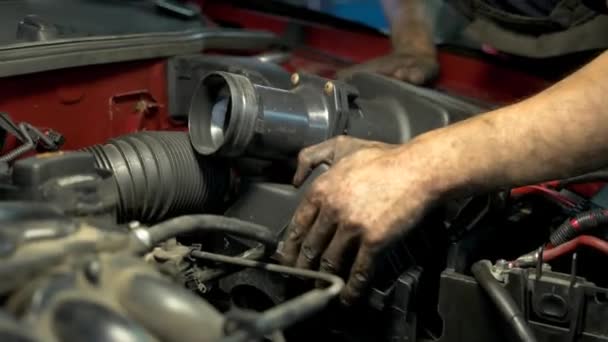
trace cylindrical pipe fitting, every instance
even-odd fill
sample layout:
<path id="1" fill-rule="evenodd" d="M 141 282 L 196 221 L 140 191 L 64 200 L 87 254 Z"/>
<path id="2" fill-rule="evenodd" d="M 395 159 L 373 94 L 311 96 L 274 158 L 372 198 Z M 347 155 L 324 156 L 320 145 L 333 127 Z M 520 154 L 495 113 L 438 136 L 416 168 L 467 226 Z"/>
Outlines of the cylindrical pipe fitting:
<path id="1" fill-rule="evenodd" d="M 223 72 L 213 72 L 204 77 L 193 95 L 189 116 L 189 133 L 195 150 L 204 155 L 217 154 L 229 157 L 234 157 L 244 155 L 275 159 L 294 157 L 304 147 L 319 143 L 341 132 L 339 123 L 342 110 L 348 110 L 332 102 L 333 94 L 328 95 L 324 92 L 322 83 L 311 82 L 306 85 L 301 85 L 291 91 L 252 83 L 250 79 L 242 75 Z"/>

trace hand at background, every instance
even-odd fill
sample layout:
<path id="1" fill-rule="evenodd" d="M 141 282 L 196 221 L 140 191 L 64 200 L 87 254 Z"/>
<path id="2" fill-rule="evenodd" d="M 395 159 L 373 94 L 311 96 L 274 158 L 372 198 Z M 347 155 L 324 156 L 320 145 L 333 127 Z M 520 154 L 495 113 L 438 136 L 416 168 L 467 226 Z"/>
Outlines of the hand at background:
<path id="1" fill-rule="evenodd" d="M 386 76 L 391 77 L 410 83 L 417 85 L 424 85 L 429 83 L 435 79 L 439 72 L 439 65 L 434 55 L 430 55 L 418 54 L 414 52 L 410 53 L 405 53 L 393 52 L 391 54 L 377 58 L 362 64 L 358 65 L 339 71 L 337 75 L 340 78 L 345 78 L 357 72 L 370 72 L 382 74 Z"/>
<path id="2" fill-rule="evenodd" d="M 439 75 L 439 67 L 436 48 L 433 39 L 433 26 L 424 0 L 382 0 L 386 14 L 390 21 L 393 52 L 389 54 L 338 72 L 338 77 L 344 78 L 354 73 L 363 71 L 378 73 L 417 85 L 424 85 L 433 81 Z"/>

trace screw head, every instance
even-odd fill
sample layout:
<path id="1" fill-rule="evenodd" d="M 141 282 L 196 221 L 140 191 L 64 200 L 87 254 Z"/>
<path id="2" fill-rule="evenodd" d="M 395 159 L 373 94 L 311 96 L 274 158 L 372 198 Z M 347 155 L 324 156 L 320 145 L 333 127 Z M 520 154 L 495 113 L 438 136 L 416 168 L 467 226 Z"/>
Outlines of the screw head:
<path id="1" fill-rule="evenodd" d="M 332 94 L 334 90 L 334 86 L 333 82 L 329 81 L 331 82 L 327 82 L 324 87 L 324 90 L 327 95 L 331 95 Z"/>
<path id="2" fill-rule="evenodd" d="M 84 272 L 85 277 L 92 283 L 95 284 L 99 282 L 100 275 L 101 271 L 101 265 L 99 261 L 95 259 L 92 259 L 85 265 Z"/>
<path id="3" fill-rule="evenodd" d="M 300 75 L 297 73 L 293 73 L 291 76 L 291 82 L 294 86 L 299 84 L 300 80 Z"/>

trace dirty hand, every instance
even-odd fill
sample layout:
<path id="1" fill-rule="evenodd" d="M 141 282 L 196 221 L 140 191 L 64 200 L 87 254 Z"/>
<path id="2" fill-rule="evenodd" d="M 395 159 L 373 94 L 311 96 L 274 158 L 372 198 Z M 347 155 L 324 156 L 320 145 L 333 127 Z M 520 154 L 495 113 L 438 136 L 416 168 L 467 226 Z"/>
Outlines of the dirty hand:
<path id="1" fill-rule="evenodd" d="M 340 78 L 345 78 L 357 72 L 372 72 L 381 74 L 417 85 L 422 85 L 427 84 L 435 79 L 439 71 L 439 65 L 434 55 L 393 52 L 391 54 L 377 58 L 362 64 L 358 65 L 339 71 L 337 76 Z"/>
<path id="2" fill-rule="evenodd" d="M 347 284 L 341 296 L 342 302 L 348 305 L 358 298 L 368 285 L 373 275 L 375 258 L 386 245 L 409 231 L 436 197 L 431 188 L 433 180 L 425 163 L 424 151 L 418 151 L 415 144 L 394 146 L 377 143 L 357 148 L 362 141 L 343 137 L 303 150 L 300 159 L 305 170 L 322 160 L 336 163 L 315 181 L 296 211 L 279 254 L 285 264 L 303 268 L 315 269 L 339 275 L 348 275 Z M 296 181 L 301 182 L 302 176 L 296 176 Z M 299 175 L 306 175 L 299 167 Z"/>
<path id="3" fill-rule="evenodd" d="M 313 169 L 324 163 L 329 165 L 333 165 L 345 157 L 360 150 L 368 148 L 388 149 L 398 146 L 375 141 L 359 139 L 346 136 L 339 136 L 321 143 L 304 149 L 299 153 L 297 169 L 293 180 L 294 186 L 300 186 Z"/>

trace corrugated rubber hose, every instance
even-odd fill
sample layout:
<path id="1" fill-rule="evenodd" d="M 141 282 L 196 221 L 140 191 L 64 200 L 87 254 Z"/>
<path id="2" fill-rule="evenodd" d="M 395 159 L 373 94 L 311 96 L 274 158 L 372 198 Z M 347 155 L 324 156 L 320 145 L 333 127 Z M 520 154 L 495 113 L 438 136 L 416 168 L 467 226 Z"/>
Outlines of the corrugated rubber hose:
<path id="1" fill-rule="evenodd" d="M 97 167 L 113 172 L 119 199 L 118 210 L 118 218 L 120 222 L 135 220 L 150 223 L 157 222 L 165 218 L 185 214 L 204 212 L 222 202 L 229 187 L 230 175 L 228 168 L 220 161 L 198 155 L 191 146 L 187 132 L 166 132 L 140 132 L 112 139 L 105 144 L 93 146 L 83 149 L 95 155 Z"/>

